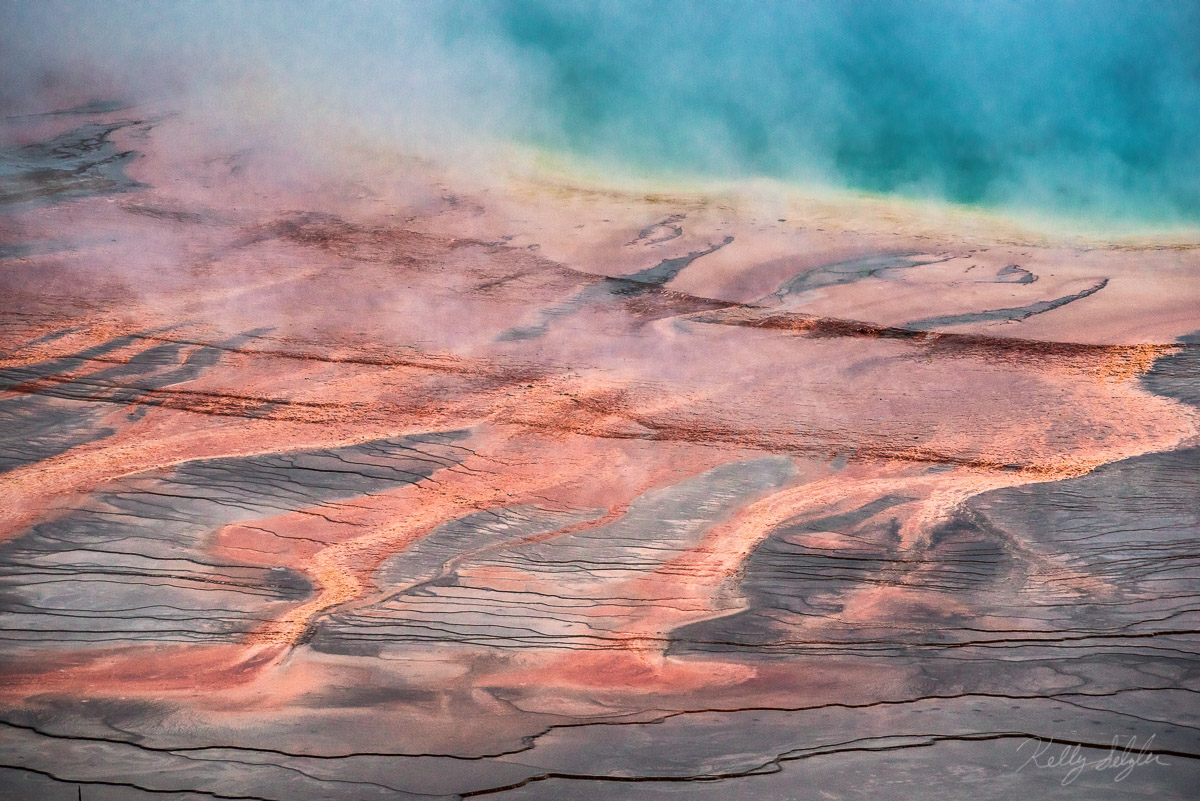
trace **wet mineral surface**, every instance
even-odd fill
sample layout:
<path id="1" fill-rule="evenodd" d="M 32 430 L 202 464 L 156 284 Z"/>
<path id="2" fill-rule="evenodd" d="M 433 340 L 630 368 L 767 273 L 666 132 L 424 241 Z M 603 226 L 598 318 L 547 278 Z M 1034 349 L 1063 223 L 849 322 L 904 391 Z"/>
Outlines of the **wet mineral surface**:
<path id="1" fill-rule="evenodd" d="M 456 799 L 1187 798 L 1200 786 L 1200 245 L 1185 236 L 1121 241 L 1034 233 L 983 215 L 938 213 L 866 199 L 760 203 L 738 193 L 603 190 L 558 178 L 477 180 L 404 159 L 369 171 L 292 169 L 202 137 L 169 110 L 104 103 L 3 120 L 0 162 L 0 793 L 11 799 Z"/>

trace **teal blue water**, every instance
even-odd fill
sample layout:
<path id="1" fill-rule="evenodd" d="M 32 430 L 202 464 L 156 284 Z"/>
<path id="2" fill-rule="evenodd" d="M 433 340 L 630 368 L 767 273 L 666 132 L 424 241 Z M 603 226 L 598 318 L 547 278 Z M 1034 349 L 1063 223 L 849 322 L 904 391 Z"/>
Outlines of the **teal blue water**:
<path id="1" fill-rule="evenodd" d="M 1200 3 L 1195 0 L 793 0 L 594 0 L 465 0 L 349 3 L 330 0 L 88 3 L 81 0 L 10 0 L 0 6 L 0 108 L 38 91 L 45 78 L 101 80 L 136 94 L 220 89 L 248 76 L 268 76 L 290 92 L 291 115 L 277 130 L 300 129 L 324 112 L 402 143 L 412 138 L 449 146 L 472 140 L 513 140 L 570 154 L 625 174 L 733 178 L 762 177 L 1104 221 L 1163 224 L 1200 222 Z"/>
<path id="2" fill-rule="evenodd" d="M 526 134 L 552 146 L 620 163 L 717 175 L 817 179 L 868 191 L 944 198 L 954 202 L 1051 211 L 1072 216 L 1163 222 L 1200 219 L 1200 4 L 1170 0 L 1159 2 L 966 2 L 731 2 L 501 3 L 489 23 L 550 77 L 536 100 L 552 112 L 554 124 L 530 127 Z"/>

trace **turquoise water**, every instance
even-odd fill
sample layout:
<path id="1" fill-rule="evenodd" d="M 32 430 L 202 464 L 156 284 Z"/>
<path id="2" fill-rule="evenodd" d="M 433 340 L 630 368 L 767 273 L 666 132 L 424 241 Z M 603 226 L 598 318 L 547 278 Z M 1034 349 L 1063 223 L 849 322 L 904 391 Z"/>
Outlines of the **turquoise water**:
<path id="1" fill-rule="evenodd" d="M 98 80 L 134 95 L 181 91 L 208 98 L 249 75 L 274 81 L 291 99 L 277 129 L 300 129 L 322 114 L 396 140 L 452 145 L 510 140 L 567 153 L 621 172 L 656 177 L 769 178 L 1099 220 L 1163 224 L 1200 222 L 1200 3 L 1183 0 L 884 2 L 674 0 L 573 3 L 538 0 L 384 3 L 285 2 L 127 3 L 121 5 L 15 0 L 0 8 L 0 102 L 37 92 L 41 75 Z"/>
<path id="2" fill-rule="evenodd" d="M 1182 2 L 899 2 L 705 2 L 610 3 L 581 6 L 539 2 L 508 2 L 495 9 L 496 29 L 550 76 L 536 100 L 554 113 L 554 123 L 530 131 L 544 143 L 620 163 L 721 175 L 824 180 L 862 190 L 944 198 L 955 202 L 1048 210 L 1075 215 L 1155 221 L 1200 220 L 1200 5 Z"/>

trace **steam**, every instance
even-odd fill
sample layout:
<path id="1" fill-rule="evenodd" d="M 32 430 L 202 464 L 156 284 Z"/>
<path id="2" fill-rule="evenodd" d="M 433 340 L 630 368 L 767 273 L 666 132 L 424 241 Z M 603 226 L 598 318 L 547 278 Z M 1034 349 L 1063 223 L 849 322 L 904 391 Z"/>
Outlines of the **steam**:
<path id="1" fill-rule="evenodd" d="M 340 147 L 358 138 L 454 160 L 465 153 L 497 151 L 510 141 L 564 153 L 619 171 L 651 176 L 759 177 L 1119 222 L 1195 223 L 1200 215 L 1200 3 L 1048 0 L 728 2 L 724 0 L 584 3 L 522 1 L 374 3 L 293 2 L 135 3 L 16 1 L 0 9 L 0 114 L 45 110 L 60 99 L 170 100 L 228 126 L 289 145 Z"/>

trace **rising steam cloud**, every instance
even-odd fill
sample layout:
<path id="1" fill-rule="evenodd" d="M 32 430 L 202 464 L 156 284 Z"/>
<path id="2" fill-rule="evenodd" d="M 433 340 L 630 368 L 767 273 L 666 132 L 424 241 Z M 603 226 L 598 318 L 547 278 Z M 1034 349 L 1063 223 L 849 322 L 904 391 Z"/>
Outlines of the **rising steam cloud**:
<path id="1" fill-rule="evenodd" d="M 653 176 L 759 177 L 1110 221 L 1167 224 L 1200 222 L 1200 4 L 1188 2 L 966 2 L 742 2 L 671 0 L 657 2 L 239 3 L 88 3 L 8 2 L 0 13 L 0 111 L 6 115 L 38 110 L 67 93 L 136 102 L 167 97 L 224 121 L 281 137 L 317 135 L 337 147 L 331 131 L 448 157 L 514 142 L 575 156 L 622 172 Z"/>

